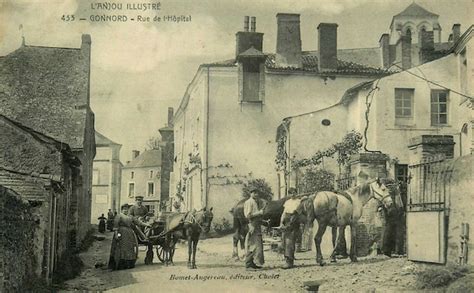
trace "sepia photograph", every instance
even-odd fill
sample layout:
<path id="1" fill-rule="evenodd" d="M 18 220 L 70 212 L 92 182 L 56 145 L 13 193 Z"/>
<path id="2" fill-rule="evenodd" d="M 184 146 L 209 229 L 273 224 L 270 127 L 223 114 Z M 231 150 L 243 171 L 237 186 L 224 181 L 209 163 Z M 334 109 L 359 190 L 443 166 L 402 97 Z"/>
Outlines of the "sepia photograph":
<path id="1" fill-rule="evenodd" d="M 0 0 L 0 292 L 403 292 L 474 292 L 474 241 L 469 238 L 474 223 L 474 0 Z"/>

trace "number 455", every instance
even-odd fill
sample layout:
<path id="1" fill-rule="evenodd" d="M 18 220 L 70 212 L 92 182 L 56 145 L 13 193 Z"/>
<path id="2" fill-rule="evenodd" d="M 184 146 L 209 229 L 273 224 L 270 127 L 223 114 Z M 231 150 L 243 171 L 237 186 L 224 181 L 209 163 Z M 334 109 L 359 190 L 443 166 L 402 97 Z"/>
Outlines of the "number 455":
<path id="1" fill-rule="evenodd" d="M 61 18 L 62 20 L 66 22 L 73 21 L 75 20 L 75 16 L 73 15 L 63 15 Z"/>

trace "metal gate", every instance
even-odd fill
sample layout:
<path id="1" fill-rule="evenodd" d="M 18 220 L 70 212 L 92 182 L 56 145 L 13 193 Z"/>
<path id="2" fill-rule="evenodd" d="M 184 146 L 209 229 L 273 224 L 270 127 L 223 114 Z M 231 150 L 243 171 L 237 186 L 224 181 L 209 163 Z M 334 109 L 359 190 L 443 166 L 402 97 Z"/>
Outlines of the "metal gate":
<path id="1" fill-rule="evenodd" d="M 409 178 L 407 208 L 407 251 L 409 260 L 443 264 L 446 262 L 447 240 L 446 228 L 448 219 L 447 206 L 446 200 L 448 196 L 447 183 L 450 180 L 452 172 L 452 165 L 446 162 L 444 156 L 434 156 L 424 160 L 418 164 L 409 166 Z"/>

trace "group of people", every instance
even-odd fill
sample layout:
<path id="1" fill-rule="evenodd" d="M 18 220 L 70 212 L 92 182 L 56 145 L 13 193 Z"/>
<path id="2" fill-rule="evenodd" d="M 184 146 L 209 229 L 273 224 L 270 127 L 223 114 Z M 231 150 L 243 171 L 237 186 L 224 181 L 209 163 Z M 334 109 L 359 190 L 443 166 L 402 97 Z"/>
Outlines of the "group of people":
<path id="1" fill-rule="evenodd" d="M 117 214 L 117 212 L 112 212 L 112 210 L 110 209 L 108 210 L 107 219 L 102 213 L 101 215 L 98 219 L 99 221 L 98 230 L 100 233 L 104 233 L 106 230 L 113 231 L 114 223 L 114 219 Z"/>
<path id="2" fill-rule="evenodd" d="M 247 269 L 261 269 L 264 262 L 263 243 L 261 227 L 264 213 L 266 205 L 258 199 L 258 189 L 251 189 L 249 199 L 244 204 L 244 214 L 248 221 L 248 232 L 245 239 L 246 251 L 245 265 Z M 301 236 L 301 227 L 302 219 L 297 211 L 301 201 L 297 196 L 297 190 L 294 188 L 290 188 L 289 193 L 290 198 L 285 202 L 280 224 L 284 249 L 285 261 L 284 269 L 289 269 L 294 267 L 295 253 L 296 244 Z"/>

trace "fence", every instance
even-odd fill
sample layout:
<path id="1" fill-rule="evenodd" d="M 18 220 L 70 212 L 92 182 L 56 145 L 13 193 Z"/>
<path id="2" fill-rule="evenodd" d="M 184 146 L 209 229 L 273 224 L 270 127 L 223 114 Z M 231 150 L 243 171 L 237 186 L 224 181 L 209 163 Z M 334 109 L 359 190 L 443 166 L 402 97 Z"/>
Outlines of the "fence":
<path id="1" fill-rule="evenodd" d="M 354 186 L 356 182 L 356 178 L 354 176 L 350 176 L 346 175 L 345 176 L 341 176 L 336 180 L 335 185 L 335 189 L 338 190 L 346 190 Z"/>

